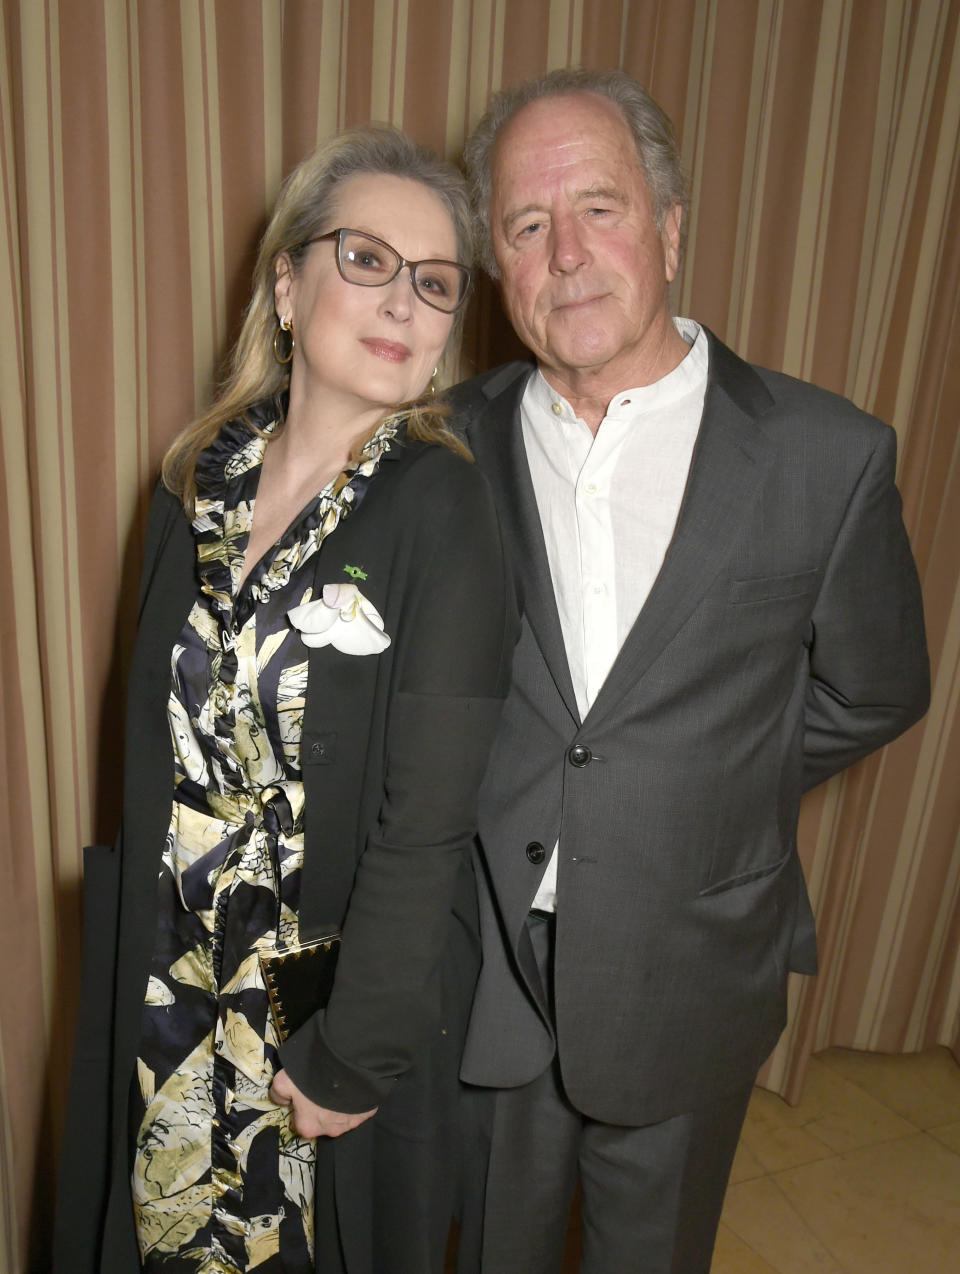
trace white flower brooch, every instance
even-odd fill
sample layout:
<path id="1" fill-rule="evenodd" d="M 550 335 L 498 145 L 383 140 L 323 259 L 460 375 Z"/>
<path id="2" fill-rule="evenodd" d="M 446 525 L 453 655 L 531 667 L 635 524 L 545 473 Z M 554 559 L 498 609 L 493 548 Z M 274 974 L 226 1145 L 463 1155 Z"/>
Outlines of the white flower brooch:
<path id="1" fill-rule="evenodd" d="M 359 655 L 378 654 L 390 645 L 391 639 L 384 631 L 384 622 L 378 611 L 353 583 L 331 583 L 323 586 L 321 597 L 288 610 L 287 616 L 292 626 L 298 630 L 305 645 L 315 648 L 331 645 L 343 653 Z"/>

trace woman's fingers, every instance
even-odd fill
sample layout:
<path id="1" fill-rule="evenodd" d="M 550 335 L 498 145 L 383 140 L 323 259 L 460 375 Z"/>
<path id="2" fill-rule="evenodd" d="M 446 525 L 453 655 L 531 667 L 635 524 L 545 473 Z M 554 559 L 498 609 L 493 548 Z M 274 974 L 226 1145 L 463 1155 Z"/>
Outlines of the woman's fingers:
<path id="1" fill-rule="evenodd" d="M 351 1113 L 332 1111 L 313 1102 L 300 1091 L 285 1071 L 281 1070 L 275 1075 L 270 1091 L 270 1097 L 275 1104 L 292 1107 L 292 1121 L 297 1134 L 305 1138 L 328 1137 L 338 1137 L 360 1125 L 376 1113 L 376 1108 L 365 1112 Z"/>

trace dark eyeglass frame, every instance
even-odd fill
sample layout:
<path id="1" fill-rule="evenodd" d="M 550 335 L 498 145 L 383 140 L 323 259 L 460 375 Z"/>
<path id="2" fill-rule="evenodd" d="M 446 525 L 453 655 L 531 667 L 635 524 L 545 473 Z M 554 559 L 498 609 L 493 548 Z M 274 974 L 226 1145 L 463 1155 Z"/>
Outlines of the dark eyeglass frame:
<path id="1" fill-rule="evenodd" d="M 340 227 L 306 241 L 302 247 L 307 248 L 314 243 L 336 239 L 336 265 L 341 276 L 348 284 L 364 287 L 383 287 L 392 282 L 405 266 L 409 269 L 412 288 L 418 299 L 432 308 L 446 314 L 455 314 L 465 304 L 471 288 L 473 273 L 469 268 L 457 262 L 439 258 L 408 261 L 389 243 L 367 232 L 348 227 Z M 344 236 L 353 234 L 385 248 L 397 261 L 396 270 L 387 278 L 365 282 L 348 276 L 345 271 L 342 258 Z M 452 308 L 443 307 L 421 291 L 417 276 L 420 267 L 441 265 L 455 268 L 463 280 L 460 296 Z"/>

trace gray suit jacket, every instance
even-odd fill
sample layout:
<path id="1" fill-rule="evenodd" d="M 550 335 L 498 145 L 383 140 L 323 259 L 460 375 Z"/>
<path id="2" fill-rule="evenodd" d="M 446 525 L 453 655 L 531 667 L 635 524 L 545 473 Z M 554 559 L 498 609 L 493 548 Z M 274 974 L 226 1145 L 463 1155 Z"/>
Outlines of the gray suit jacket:
<path id="1" fill-rule="evenodd" d="M 894 432 L 845 400 L 785 376 L 752 368 L 710 336 L 710 371 L 704 414 L 678 523 L 659 576 L 597 699 L 582 722 L 576 708 L 519 422 L 519 404 L 530 364 L 510 364 L 457 388 L 452 399 L 477 461 L 492 481 L 524 616 L 509 696 L 480 798 L 481 912 L 484 956 L 461 1075 L 470 1083 L 509 1088 L 530 1081 L 558 1054 L 566 1091 L 578 1110 L 601 1121 L 638 1125 L 698 1107 L 752 1078 L 784 1027 L 787 971 L 815 972 L 815 929 L 795 843 L 801 793 L 896 736 L 922 714 L 928 701 L 928 671 L 919 587 L 894 484 Z M 523 922 L 558 834 L 560 841 L 554 1007 L 545 1005 Z"/>

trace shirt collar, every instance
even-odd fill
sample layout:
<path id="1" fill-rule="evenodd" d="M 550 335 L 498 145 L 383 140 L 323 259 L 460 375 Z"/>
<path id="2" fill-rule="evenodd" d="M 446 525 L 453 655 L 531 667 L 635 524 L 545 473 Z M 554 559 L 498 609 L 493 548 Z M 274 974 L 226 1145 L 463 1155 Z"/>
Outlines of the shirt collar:
<path id="1" fill-rule="evenodd" d="M 660 409 L 680 400 L 692 392 L 701 390 L 706 380 L 708 363 L 708 343 L 704 329 L 692 319 L 677 316 L 672 320 L 678 332 L 691 348 L 680 364 L 665 376 L 651 385 L 627 388 L 615 394 L 607 409 L 607 418 L 631 418 L 643 412 Z M 568 422 L 579 420 L 569 402 L 550 386 L 538 369 L 527 383 L 524 394 L 524 405 L 531 411 Z"/>

